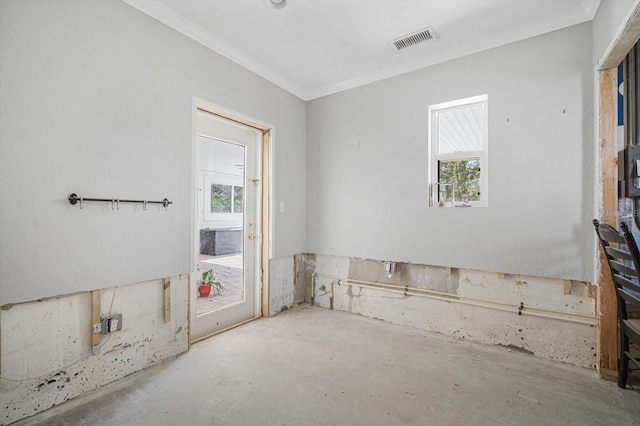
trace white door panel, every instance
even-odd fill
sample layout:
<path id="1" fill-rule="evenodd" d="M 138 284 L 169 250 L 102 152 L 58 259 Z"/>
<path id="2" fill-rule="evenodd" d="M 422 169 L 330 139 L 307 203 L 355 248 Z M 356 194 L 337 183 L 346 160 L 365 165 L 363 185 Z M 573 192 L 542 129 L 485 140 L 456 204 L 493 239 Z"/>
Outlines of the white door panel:
<path id="1" fill-rule="evenodd" d="M 260 250 L 260 161 L 261 133 L 250 127 L 198 110 L 196 120 L 196 203 L 194 216 L 196 220 L 194 256 L 196 268 L 192 273 L 191 292 L 191 341 L 197 340 L 259 315 L 258 307 Z M 197 281 L 208 268 L 214 272 L 215 278 L 225 288 L 218 294 L 199 296 Z"/>

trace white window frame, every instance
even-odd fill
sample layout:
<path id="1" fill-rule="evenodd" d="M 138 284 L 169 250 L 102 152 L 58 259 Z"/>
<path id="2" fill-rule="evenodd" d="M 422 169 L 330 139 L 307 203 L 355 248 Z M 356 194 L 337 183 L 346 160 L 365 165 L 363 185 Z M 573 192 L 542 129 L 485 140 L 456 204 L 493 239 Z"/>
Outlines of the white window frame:
<path id="1" fill-rule="evenodd" d="M 428 147 L 430 158 L 428 168 L 430 195 L 431 197 L 431 190 L 438 181 L 438 165 L 439 161 L 461 161 L 479 157 L 480 165 L 480 201 L 469 201 L 470 206 L 484 207 L 488 206 L 488 94 L 476 96 L 432 105 L 428 108 L 429 113 L 428 136 Z M 475 105 L 483 105 L 483 110 L 481 121 L 482 130 L 481 133 L 483 149 L 478 151 L 467 151 L 444 154 L 438 154 L 438 134 L 439 136 L 438 117 L 439 113 Z M 438 206 L 437 200 L 438 195 L 435 193 L 436 199 L 432 206 Z M 457 204 L 454 199 L 453 205 Z"/>
<path id="2" fill-rule="evenodd" d="M 205 175 L 204 180 L 204 194 L 203 217 L 205 222 L 236 220 L 242 220 L 244 212 L 234 212 L 233 194 L 233 187 L 242 187 L 242 178 L 240 177 L 231 176 L 227 177 L 216 174 L 211 175 Z M 232 188 L 231 200 L 232 212 L 211 212 L 211 188 L 212 184 L 231 186 Z"/>

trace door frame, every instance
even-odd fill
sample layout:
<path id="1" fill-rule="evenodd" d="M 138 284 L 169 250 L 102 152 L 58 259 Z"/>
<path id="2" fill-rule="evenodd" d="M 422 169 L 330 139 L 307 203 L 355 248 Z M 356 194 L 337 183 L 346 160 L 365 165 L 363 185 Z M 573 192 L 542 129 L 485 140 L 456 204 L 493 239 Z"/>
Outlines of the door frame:
<path id="1" fill-rule="evenodd" d="M 197 111 L 200 110 L 255 129 L 261 133 L 261 153 L 260 157 L 261 177 L 261 206 L 256 207 L 261 210 L 261 228 L 260 253 L 259 288 L 256 304 L 256 317 L 210 334 L 199 339 L 199 341 L 228 330 L 260 317 L 269 317 L 269 261 L 272 255 L 272 176 L 273 140 L 275 126 L 269 124 L 196 97 L 194 97 L 192 108 L 192 168 L 190 188 L 191 198 L 191 248 L 190 271 L 195 269 L 195 230 L 197 213 L 196 208 L 196 195 L 194 190 L 196 186 L 197 162 L 197 140 L 196 121 Z M 192 310 L 191 301 L 193 289 L 192 281 L 194 278 L 190 272 L 188 279 L 188 315 L 189 331 L 188 336 L 189 346 L 194 343 L 191 339 L 191 314 Z"/>
<path id="2" fill-rule="evenodd" d="M 595 103 L 597 107 L 595 116 L 598 120 L 597 134 L 599 166 L 599 181 L 595 184 L 600 193 L 597 208 L 597 215 L 602 222 L 617 224 L 617 199 L 618 160 L 616 127 L 617 115 L 617 67 L 640 38 L 640 2 L 636 1 L 634 6 L 627 16 L 595 68 L 596 85 L 598 98 Z M 617 306 L 616 295 L 611 277 L 608 273 L 602 273 L 608 269 L 606 258 L 601 248 L 597 252 L 596 270 L 597 290 L 597 371 L 601 377 L 614 380 L 617 378 L 617 334 Z"/>

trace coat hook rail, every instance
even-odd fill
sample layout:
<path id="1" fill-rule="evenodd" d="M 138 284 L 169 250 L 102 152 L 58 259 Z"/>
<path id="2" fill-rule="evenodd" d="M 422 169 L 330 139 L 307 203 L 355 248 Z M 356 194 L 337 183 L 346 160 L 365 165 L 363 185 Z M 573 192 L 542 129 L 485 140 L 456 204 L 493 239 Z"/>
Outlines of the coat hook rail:
<path id="1" fill-rule="evenodd" d="M 138 200 L 118 199 L 89 198 L 81 197 L 74 193 L 69 195 L 68 200 L 71 205 L 75 205 L 79 202 L 82 209 L 82 203 L 86 201 L 95 202 L 107 202 L 112 203 L 112 209 L 113 207 L 113 203 L 116 203 L 119 208 L 119 203 L 142 203 L 146 210 L 147 204 L 162 204 L 166 210 L 166 208 L 173 203 L 166 198 L 161 201 Z"/>

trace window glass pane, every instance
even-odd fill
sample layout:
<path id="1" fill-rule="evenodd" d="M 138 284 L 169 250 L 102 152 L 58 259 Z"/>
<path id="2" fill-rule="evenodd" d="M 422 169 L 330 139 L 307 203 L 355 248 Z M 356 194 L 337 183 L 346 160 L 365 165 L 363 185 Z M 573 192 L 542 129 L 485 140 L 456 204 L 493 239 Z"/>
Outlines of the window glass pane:
<path id="1" fill-rule="evenodd" d="M 234 201 L 233 212 L 236 213 L 243 213 L 244 198 L 243 197 L 243 187 L 234 186 Z"/>
<path id="2" fill-rule="evenodd" d="M 479 151 L 483 149 L 482 131 L 482 119 L 484 104 L 476 104 L 438 112 L 437 115 L 438 125 L 437 146 L 438 154 L 447 154 L 459 152 L 475 151 Z"/>
<path id="3" fill-rule="evenodd" d="M 438 181 L 441 183 L 453 183 L 453 188 L 448 185 L 443 185 L 442 189 L 441 200 L 444 196 L 444 201 L 451 200 L 451 193 L 453 189 L 455 194 L 454 201 L 458 202 L 463 201 L 480 201 L 480 163 L 479 158 L 472 158 L 472 159 L 445 161 L 439 161 L 439 170 Z"/>
<path id="4" fill-rule="evenodd" d="M 211 213 L 231 213 L 231 186 L 227 185 L 211 184 Z"/>

